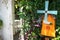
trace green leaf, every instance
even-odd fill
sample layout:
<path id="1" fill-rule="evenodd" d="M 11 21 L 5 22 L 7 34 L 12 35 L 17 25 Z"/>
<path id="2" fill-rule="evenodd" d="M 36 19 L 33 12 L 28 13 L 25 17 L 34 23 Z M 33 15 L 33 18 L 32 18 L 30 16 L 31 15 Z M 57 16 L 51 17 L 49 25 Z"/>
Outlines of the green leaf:
<path id="1" fill-rule="evenodd" d="M 37 35 L 33 32 L 32 31 L 32 36 L 36 36 Z"/>

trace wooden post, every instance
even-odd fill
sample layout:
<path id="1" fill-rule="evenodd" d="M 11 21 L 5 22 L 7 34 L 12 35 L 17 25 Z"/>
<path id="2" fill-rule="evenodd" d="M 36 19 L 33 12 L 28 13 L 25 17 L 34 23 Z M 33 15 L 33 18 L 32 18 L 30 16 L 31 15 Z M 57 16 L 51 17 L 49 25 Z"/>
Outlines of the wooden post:
<path id="1" fill-rule="evenodd" d="M 0 14 L 1 18 L 3 21 L 3 25 L 2 32 L 2 36 L 3 40 L 13 40 L 13 12 L 14 14 L 13 6 L 14 8 L 13 3 L 14 3 L 13 0 L 0 0 Z"/>
<path id="2" fill-rule="evenodd" d="M 49 40 L 49 38 L 45 37 L 45 40 Z"/>

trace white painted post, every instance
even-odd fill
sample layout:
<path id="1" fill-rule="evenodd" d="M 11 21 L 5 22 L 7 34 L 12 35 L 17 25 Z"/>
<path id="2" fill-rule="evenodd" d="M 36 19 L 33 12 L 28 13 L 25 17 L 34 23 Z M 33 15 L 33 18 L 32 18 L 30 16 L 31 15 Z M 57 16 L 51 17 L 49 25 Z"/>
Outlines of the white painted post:
<path id="1" fill-rule="evenodd" d="M 23 25 L 23 21 L 24 21 L 21 17 L 20 20 L 20 26 L 21 30 L 20 35 L 20 40 L 24 40 L 24 36 Z M 20 12 L 23 12 L 23 8 L 25 7 L 21 7 L 20 10 Z"/>
<path id="2" fill-rule="evenodd" d="M 20 35 L 20 39 L 18 40 L 24 40 L 24 36 L 23 25 L 23 19 L 21 17 L 20 22 L 20 31 L 21 29 Z"/>
<path id="3" fill-rule="evenodd" d="M 2 34 L 3 40 L 13 40 L 13 16 L 12 16 L 14 12 L 13 7 L 13 0 L 0 0 L 0 14 L 2 21 L 3 19 L 3 23 Z"/>

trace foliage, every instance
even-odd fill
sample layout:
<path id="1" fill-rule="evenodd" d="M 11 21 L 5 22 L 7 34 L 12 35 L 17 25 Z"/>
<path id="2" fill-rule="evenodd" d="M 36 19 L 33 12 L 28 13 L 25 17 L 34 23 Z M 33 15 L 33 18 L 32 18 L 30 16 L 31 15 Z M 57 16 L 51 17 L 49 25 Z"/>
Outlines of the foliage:
<path id="1" fill-rule="evenodd" d="M 0 30 L 2 27 L 3 23 L 1 19 L 0 20 Z"/>
<path id="2" fill-rule="evenodd" d="M 15 14 L 20 16 L 16 18 L 19 18 L 17 19 L 23 18 L 24 20 L 24 31 L 26 34 L 26 32 L 31 35 L 28 37 L 35 38 L 32 36 L 36 36 L 36 40 L 37 38 L 38 40 L 41 39 L 37 37 L 40 37 L 40 28 L 42 27 L 38 27 L 34 26 L 36 23 L 35 21 L 35 23 L 32 21 L 40 19 L 38 18 L 42 16 L 40 15 L 44 15 L 42 14 L 37 14 L 36 10 L 37 11 L 39 8 L 40 10 L 43 9 L 44 10 L 45 5 L 44 7 L 45 2 L 44 4 L 45 0 L 15 0 Z M 60 34 L 60 27 L 59 29 L 60 25 L 60 15 L 59 17 L 60 13 L 59 15 L 60 11 L 60 3 L 59 5 L 60 1 L 58 0 L 48 0 L 50 1 L 49 4 L 50 2 L 49 6 L 49 10 L 57 10 L 58 11 L 58 15 L 55 17 L 57 17 L 56 20 L 57 18 L 56 23 L 56 33 L 57 37 L 56 37 L 57 39 Z M 22 8 L 23 6 L 22 13 L 20 9 Z M 30 38 L 29 40 L 31 40 Z"/>

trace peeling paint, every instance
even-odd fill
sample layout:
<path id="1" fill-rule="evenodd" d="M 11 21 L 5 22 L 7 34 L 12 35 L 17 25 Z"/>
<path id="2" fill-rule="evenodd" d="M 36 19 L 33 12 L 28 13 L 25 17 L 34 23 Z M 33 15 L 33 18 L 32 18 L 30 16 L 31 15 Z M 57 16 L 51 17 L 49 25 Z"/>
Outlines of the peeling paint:
<path id="1" fill-rule="evenodd" d="M 7 5 L 8 1 L 9 0 L 2 0 L 2 4 L 3 3 Z"/>
<path id="2" fill-rule="evenodd" d="M 7 3 L 8 5 L 8 0 L 2 0 L 2 4 L 5 4 L 6 8 L 8 9 Z"/>

